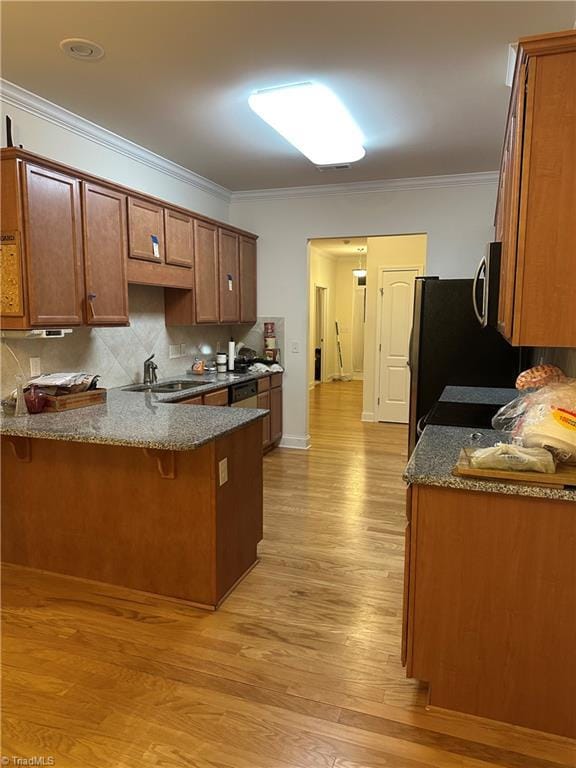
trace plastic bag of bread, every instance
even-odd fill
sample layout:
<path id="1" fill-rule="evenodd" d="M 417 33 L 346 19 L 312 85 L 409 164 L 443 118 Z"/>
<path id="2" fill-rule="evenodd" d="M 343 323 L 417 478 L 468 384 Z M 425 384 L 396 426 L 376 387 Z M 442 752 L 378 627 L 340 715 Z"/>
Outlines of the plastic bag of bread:
<path id="1" fill-rule="evenodd" d="M 531 389 L 538 389 L 552 383 L 562 382 L 567 378 L 563 371 L 555 365 L 549 364 L 540 364 L 524 371 L 518 377 L 515 384 L 516 389 L 520 390 Z"/>
<path id="2" fill-rule="evenodd" d="M 470 463 L 472 467 L 484 469 L 497 469 L 511 471 L 528 471 L 544 473 L 554 473 L 556 469 L 556 463 L 554 457 L 548 450 L 541 448 L 527 448 L 512 444 L 498 443 L 494 446 L 477 450 L 470 454 Z"/>
<path id="3" fill-rule="evenodd" d="M 576 379 L 565 379 L 559 382 L 549 384 L 535 391 L 526 392 L 502 408 L 492 419 L 492 426 L 496 429 L 507 431 L 525 446 L 545 448 L 553 453 L 558 461 L 572 463 L 576 463 Z"/>

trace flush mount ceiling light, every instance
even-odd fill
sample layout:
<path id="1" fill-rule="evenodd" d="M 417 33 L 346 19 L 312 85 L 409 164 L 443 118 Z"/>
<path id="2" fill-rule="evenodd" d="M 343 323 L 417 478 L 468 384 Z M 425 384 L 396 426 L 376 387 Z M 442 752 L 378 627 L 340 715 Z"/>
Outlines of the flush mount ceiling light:
<path id="1" fill-rule="evenodd" d="M 363 158 L 366 153 L 363 145 L 364 137 L 348 111 L 335 94 L 328 88 L 318 83 L 306 82 L 256 91 L 249 98 L 249 107 L 317 166 L 325 166 L 355 162 Z"/>
<path id="2" fill-rule="evenodd" d="M 60 47 L 62 51 L 72 58 L 85 61 L 92 60 L 92 61 L 100 59 L 104 56 L 104 50 L 102 46 L 92 41 L 81 38 L 68 38 L 60 41 Z"/>

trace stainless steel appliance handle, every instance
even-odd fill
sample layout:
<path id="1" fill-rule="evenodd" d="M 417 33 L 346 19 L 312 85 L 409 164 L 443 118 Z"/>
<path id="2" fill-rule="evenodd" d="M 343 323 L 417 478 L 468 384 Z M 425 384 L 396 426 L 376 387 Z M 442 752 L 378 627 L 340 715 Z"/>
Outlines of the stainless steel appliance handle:
<path id="1" fill-rule="evenodd" d="M 473 283 L 472 290 L 472 299 L 474 311 L 479 323 L 483 326 L 485 325 L 485 316 L 481 314 L 477 304 L 477 286 L 483 271 L 486 275 L 486 265 L 487 267 L 486 257 L 484 257 L 479 264 Z M 483 308 L 485 307 L 486 303 L 485 299 L 483 299 Z"/>

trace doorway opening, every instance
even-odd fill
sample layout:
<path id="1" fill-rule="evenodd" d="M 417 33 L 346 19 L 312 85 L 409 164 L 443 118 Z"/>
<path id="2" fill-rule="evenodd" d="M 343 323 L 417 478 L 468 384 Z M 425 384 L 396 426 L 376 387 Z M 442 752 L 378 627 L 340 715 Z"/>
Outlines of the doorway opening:
<path id="1" fill-rule="evenodd" d="M 341 401 L 343 409 L 351 401 L 343 392 L 355 390 L 354 409 L 360 401 L 361 409 L 351 417 L 367 422 L 408 423 L 410 382 L 408 351 L 412 322 L 415 278 L 426 271 L 427 234 L 409 234 L 340 238 L 317 238 L 309 241 L 309 388 L 316 399 L 320 388 L 337 388 L 339 382 L 353 382 L 347 388 L 341 387 L 342 397 L 328 398 L 332 403 Z"/>
<path id="2" fill-rule="evenodd" d="M 314 362 L 314 382 L 318 384 L 325 380 L 326 359 L 326 355 L 325 351 L 326 345 L 328 297 L 328 288 L 324 286 L 315 285 L 315 323 Z"/>

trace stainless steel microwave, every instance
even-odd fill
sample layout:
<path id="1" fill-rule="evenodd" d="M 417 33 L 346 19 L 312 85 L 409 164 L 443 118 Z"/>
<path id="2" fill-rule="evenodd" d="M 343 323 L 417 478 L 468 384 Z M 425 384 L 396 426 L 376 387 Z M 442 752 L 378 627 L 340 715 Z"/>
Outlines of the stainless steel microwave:
<path id="1" fill-rule="evenodd" d="M 475 314 L 480 324 L 484 327 L 492 327 L 497 329 L 498 323 L 498 308 L 500 284 L 501 248 L 501 242 L 491 242 L 486 255 L 480 262 L 473 282 L 472 293 L 472 301 Z"/>

